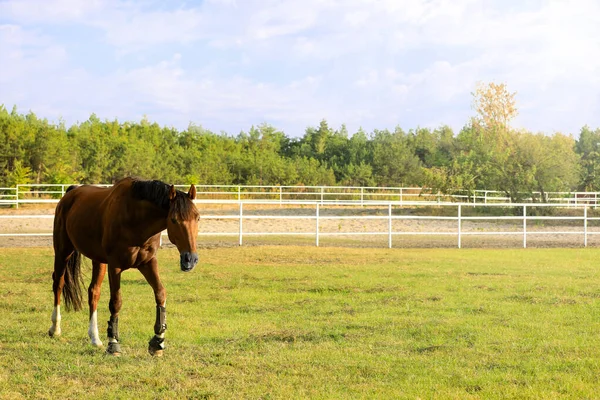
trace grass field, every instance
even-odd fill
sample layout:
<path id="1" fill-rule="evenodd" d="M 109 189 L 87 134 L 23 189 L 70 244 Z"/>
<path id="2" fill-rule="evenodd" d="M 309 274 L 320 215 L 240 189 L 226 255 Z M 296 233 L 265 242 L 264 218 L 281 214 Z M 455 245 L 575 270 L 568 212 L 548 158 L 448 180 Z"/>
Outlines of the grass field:
<path id="1" fill-rule="evenodd" d="M 263 246 L 201 250 L 201 262 L 193 273 L 179 273 L 177 252 L 170 248 L 159 251 L 162 275 L 168 292 L 167 349 L 163 358 L 155 359 L 146 354 L 147 343 L 153 332 L 154 308 L 152 291 L 136 270 L 123 273 L 123 305 L 120 322 L 123 356 L 115 359 L 87 343 L 87 312 L 63 313 L 63 335 L 59 338 L 47 337 L 52 309 L 51 279 L 52 251 L 48 249 L 0 249 L 0 398 L 264 398 L 520 398 L 599 398 L 600 381 L 600 249 L 481 250 L 433 249 L 406 250 Z M 99 313 L 103 337 L 108 314 L 108 285 L 105 281 Z M 86 260 L 85 269 L 90 276 L 90 262 Z"/>

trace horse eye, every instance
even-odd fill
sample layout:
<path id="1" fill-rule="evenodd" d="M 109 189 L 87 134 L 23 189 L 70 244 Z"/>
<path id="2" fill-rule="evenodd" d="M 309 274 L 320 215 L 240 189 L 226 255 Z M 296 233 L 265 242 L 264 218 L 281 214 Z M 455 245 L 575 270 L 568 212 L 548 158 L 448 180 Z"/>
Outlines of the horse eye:
<path id="1" fill-rule="evenodd" d="M 171 222 L 175 224 L 177 224 L 177 219 L 175 218 L 171 218 Z"/>

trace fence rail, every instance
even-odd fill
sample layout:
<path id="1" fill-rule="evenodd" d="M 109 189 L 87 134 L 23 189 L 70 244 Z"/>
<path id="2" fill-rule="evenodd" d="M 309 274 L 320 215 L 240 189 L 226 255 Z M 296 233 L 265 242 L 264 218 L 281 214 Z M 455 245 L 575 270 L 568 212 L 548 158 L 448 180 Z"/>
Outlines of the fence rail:
<path id="1" fill-rule="evenodd" d="M 274 186 L 252 185 L 197 185 L 197 199 L 202 200 L 217 200 L 238 201 L 265 200 L 282 203 L 288 203 L 296 201 L 305 201 L 318 202 L 322 204 L 346 202 L 365 204 L 384 201 L 408 202 L 413 201 L 469 203 L 474 204 L 506 203 L 511 201 L 503 192 L 489 190 L 476 190 L 472 192 L 459 192 L 449 195 L 438 193 L 433 193 L 431 189 L 415 187 L 360 187 L 338 186 Z M 12 188 L 0 188 L 0 206 L 13 206 L 17 208 L 21 205 L 30 204 L 57 203 L 71 184 L 22 184 Z M 535 192 L 529 197 L 523 203 L 536 203 L 542 199 L 544 203 L 563 204 L 588 205 L 597 206 L 600 192 L 550 192 L 543 194 Z M 174 185 L 178 188 L 185 189 L 187 185 Z M 100 184 L 98 186 L 107 187 L 112 185 Z"/>
<path id="2" fill-rule="evenodd" d="M 387 236 L 389 249 L 393 247 L 393 237 L 398 236 L 413 235 L 456 236 L 456 246 L 461 249 L 463 236 L 483 235 L 513 236 L 522 237 L 522 247 L 527 248 L 528 237 L 539 235 L 580 235 L 582 247 L 588 247 L 588 238 L 593 235 L 600 235 L 600 225 L 598 230 L 589 230 L 589 222 L 600 221 L 600 217 L 589 216 L 591 206 L 578 204 L 562 205 L 576 210 L 582 215 L 553 216 L 528 214 L 532 209 L 552 207 L 556 209 L 556 204 L 500 203 L 478 204 L 477 207 L 491 208 L 498 207 L 506 214 L 510 209 L 512 215 L 464 215 L 465 208 L 471 209 L 475 206 L 471 203 L 456 203 L 444 202 L 434 205 L 439 208 L 449 209 L 456 214 L 451 216 L 445 215 L 438 216 L 424 215 L 401 215 L 397 213 L 405 207 L 417 207 L 429 204 L 422 202 L 378 202 L 370 203 L 383 215 L 346 215 L 337 211 L 346 211 L 349 207 L 360 211 L 363 205 L 349 202 L 335 207 L 317 202 L 298 201 L 288 203 L 294 205 L 314 205 L 314 213 L 307 215 L 249 215 L 245 213 L 245 207 L 255 205 L 274 204 L 267 201 L 238 201 L 237 212 L 223 215 L 201 215 L 201 220 L 238 220 L 238 229 L 230 232 L 200 232 L 198 236 L 233 236 L 238 238 L 239 246 L 243 245 L 245 236 L 284 236 L 288 235 L 301 236 L 305 235 L 314 236 L 316 246 L 320 245 L 320 238 L 328 236 Z M 249 232 L 244 230 L 244 222 L 251 220 L 306 220 L 313 221 L 312 229 L 302 232 L 266 232 Z M 320 228 L 322 222 L 330 220 L 372 220 L 387 221 L 387 230 L 363 232 L 342 231 L 334 232 L 325 232 Z M 393 222 L 402 220 L 451 221 L 455 223 L 453 231 L 406 231 L 394 229 Z M 463 223 L 469 221 L 522 221 L 521 230 L 485 231 L 464 230 Z M 529 230 L 528 223 L 533 221 L 574 221 L 577 225 L 571 230 Z M 0 215 L 0 227 L 4 219 L 20 219 L 53 218 L 53 215 Z M 0 233 L 0 237 L 37 236 L 50 236 L 51 232 L 33 233 Z M 330 215 L 324 215 L 320 212 L 326 207 Z M 205 201 L 199 200 L 198 203 L 214 203 L 215 201 Z M 514 215 L 517 209 L 520 215 Z"/>

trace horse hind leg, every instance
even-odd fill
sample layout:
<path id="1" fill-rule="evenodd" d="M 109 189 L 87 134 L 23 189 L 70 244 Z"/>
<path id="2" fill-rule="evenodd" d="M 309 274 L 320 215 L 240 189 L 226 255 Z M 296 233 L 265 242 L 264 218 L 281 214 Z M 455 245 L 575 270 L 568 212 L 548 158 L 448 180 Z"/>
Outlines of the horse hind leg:
<path id="1" fill-rule="evenodd" d="M 65 284 L 65 275 L 67 271 L 67 264 L 69 259 L 73 256 L 75 249 L 66 232 L 65 220 L 60 204 L 57 207 L 54 223 L 53 236 L 54 258 L 54 269 L 52 275 L 53 282 L 52 286 L 54 297 L 53 310 L 51 318 L 52 324 L 48 332 L 50 337 L 61 335 L 61 311 L 60 313 L 61 297 Z"/>
<path id="2" fill-rule="evenodd" d="M 54 268 L 53 275 L 52 273 L 53 282 L 54 306 L 51 318 L 52 324 L 48 332 L 49 336 L 52 337 L 61 335 L 61 311 L 60 313 L 61 296 L 65 283 L 65 276 L 67 261 L 72 254 L 74 250 L 66 251 L 57 251 L 55 248 Z"/>
<path id="3" fill-rule="evenodd" d="M 93 346 L 102 347 L 103 344 L 99 336 L 98 323 L 97 308 L 101 292 L 101 287 L 107 268 L 107 264 L 96 262 L 98 261 L 92 261 L 92 279 L 88 291 L 89 316 L 90 316 L 89 322 L 88 335 Z"/>
<path id="4" fill-rule="evenodd" d="M 48 333 L 50 337 L 59 336 L 62 334 L 61 328 L 60 297 L 61 296 L 62 288 L 64 285 L 64 267 L 60 268 L 61 267 L 56 265 L 59 263 L 55 260 L 55 269 L 52 275 L 53 279 L 54 304 L 53 311 L 51 317 L 52 326 L 49 329 Z"/>

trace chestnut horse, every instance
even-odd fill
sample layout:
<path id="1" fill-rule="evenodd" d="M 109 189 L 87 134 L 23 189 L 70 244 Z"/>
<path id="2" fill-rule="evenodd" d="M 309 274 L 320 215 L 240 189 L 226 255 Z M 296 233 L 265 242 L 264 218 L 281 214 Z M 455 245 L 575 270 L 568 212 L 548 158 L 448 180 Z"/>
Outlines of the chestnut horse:
<path id="1" fill-rule="evenodd" d="M 93 346 L 102 346 L 98 331 L 97 318 L 97 308 L 104 276 L 108 270 L 110 289 L 107 354 L 120 355 L 118 316 L 122 304 L 120 286 L 121 272 L 131 268 L 138 269 L 153 289 L 156 303 L 156 321 L 154 327 L 155 336 L 149 342 L 149 354 L 160 356 L 163 352 L 166 327 L 166 292 L 159 277 L 156 252 L 160 244 L 160 234 L 166 229 L 170 240 L 180 252 L 180 266 L 182 271 L 191 271 L 198 262 L 196 247 L 199 214 L 192 200 L 196 197 L 196 189 L 192 184 L 187 194 L 159 181 L 144 181 L 133 178 L 124 178 L 109 188 L 90 186 L 71 186 L 57 205 L 54 222 L 53 239 L 55 256 L 53 278 L 54 306 L 49 336 L 61 335 L 60 305 L 62 291 L 67 309 L 81 310 L 82 296 L 80 270 L 81 254 L 92 260 L 92 278 L 88 291 L 89 313 L 89 334 Z"/>

